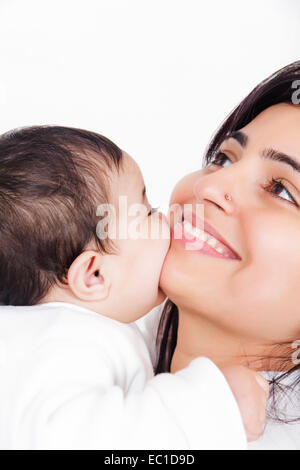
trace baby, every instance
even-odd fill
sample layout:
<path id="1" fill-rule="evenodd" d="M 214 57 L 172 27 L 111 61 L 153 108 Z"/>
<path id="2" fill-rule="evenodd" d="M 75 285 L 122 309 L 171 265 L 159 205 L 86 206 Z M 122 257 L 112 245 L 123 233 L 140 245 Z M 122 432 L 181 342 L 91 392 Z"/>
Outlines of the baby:
<path id="1" fill-rule="evenodd" d="M 203 357 L 196 358 L 184 369 L 174 374 L 164 373 L 154 377 L 150 354 L 136 321 L 164 300 L 164 295 L 159 288 L 160 271 L 169 246 L 167 219 L 162 214 L 152 209 L 148 201 L 142 175 L 134 160 L 105 137 L 84 130 L 54 126 L 20 128 L 0 136 L 0 303 L 0 375 L 0 448 L 7 449 L 241 449 L 246 448 L 246 435 L 250 441 L 260 436 L 264 425 L 268 386 L 260 375 L 243 367 L 227 367 L 221 372 L 212 361 Z"/>

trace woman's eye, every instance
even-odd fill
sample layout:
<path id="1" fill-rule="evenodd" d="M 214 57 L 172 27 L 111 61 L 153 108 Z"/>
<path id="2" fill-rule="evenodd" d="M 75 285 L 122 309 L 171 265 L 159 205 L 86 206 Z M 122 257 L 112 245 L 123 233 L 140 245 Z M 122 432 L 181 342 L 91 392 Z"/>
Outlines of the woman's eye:
<path id="1" fill-rule="evenodd" d="M 209 162 L 209 164 L 214 164 L 220 166 L 226 166 L 222 164 L 227 160 L 231 163 L 232 163 L 228 156 L 223 152 L 216 152 L 218 153 L 214 154 Z"/>
<path id="2" fill-rule="evenodd" d="M 265 187 L 265 189 L 269 192 L 275 197 L 277 197 L 287 202 L 297 206 L 298 208 L 299 206 L 290 193 L 282 183 L 281 180 L 277 180 L 273 178 L 272 179 Z M 285 193 L 285 195 L 289 198 L 287 199 L 279 195 L 281 193 Z M 272 190 L 277 190 L 273 194 Z M 266 188 L 271 188 L 271 190 Z"/>
<path id="3" fill-rule="evenodd" d="M 284 201 L 299 207 L 299 205 L 292 196 L 283 183 L 279 180 L 273 178 L 268 181 L 266 186 L 264 187 L 271 195 L 280 199 Z M 232 162 L 227 155 L 223 152 L 219 151 L 214 154 L 208 164 L 208 165 L 213 164 L 223 167 L 228 166 L 228 161 L 230 165 Z M 227 166 L 223 164 L 227 162 Z M 281 193 L 285 195 L 285 197 L 282 196 Z"/>

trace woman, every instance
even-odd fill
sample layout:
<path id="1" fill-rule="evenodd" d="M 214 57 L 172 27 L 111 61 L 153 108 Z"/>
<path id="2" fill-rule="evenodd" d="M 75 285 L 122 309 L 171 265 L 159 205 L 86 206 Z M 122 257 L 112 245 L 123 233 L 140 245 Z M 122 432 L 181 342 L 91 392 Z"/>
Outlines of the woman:
<path id="1" fill-rule="evenodd" d="M 218 240 L 208 239 L 204 249 L 188 250 L 186 244 L 188 239 L 207 237 L 186 224 L 185 242 L 173 237 L 161 276 L 161 286 L 168 297 L 160 322 L 157 339 L 158 353 L 156 372 L 181 370 L 196 356 L 208 356 L 219 366 L 230 364 L 242 364 L 264 373 L 271 383 L 269 419 L 263 436 L 248 448 L 300 448 L 300 416 L 299 404 L 300 368 L 298 357 L 300 334 L 300 105 L 300 60 L 281 69 L 259 84 L 230 114 L 216 133 L 206 152 L 203 169 L 186 176 L 177 184 L 172 194 L 170 204 L 192 205 L 194 212 L 197 204 L 204 207 L 205 230 Z M 183 221 L 175 225 L 175 232 Z"/>

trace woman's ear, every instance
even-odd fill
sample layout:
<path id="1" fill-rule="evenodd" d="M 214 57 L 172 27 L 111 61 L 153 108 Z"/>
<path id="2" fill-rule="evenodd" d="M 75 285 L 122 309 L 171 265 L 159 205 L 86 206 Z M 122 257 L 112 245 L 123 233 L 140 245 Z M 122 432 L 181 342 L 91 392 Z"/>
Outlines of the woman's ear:
<path id="1" fill-rule="evenodd" d="M 103 273 L 103 255 L 96 251 L 92 250 L 88 250 L 80 254 L 73 262 L 68 271 L 67 278 L 68 284 L 74 295 L 81 300 L 90 301 L 98 301 L 105 300 L 109 295 L 111 283 L 107 275 Z"/>

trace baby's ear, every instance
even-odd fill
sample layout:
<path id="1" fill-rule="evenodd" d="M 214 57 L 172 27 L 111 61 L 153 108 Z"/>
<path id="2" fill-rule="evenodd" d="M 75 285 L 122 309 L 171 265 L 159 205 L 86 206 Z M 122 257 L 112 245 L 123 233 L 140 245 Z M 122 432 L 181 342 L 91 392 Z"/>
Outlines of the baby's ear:
<path id="1" fill-rule="evenodd" d="M 108 297 L 111 285 L 110 279 L 108 278 L 107 274 L 104 275 L 103 271 L 104 257 L 98 252 L 91 249 L 80 254 L 73 262 L 68 271 L 67 279 L 69 287 L 72 291 L 75 297 L 81 300 L 90 301 L 99 301 L 104 300 Z"/>

